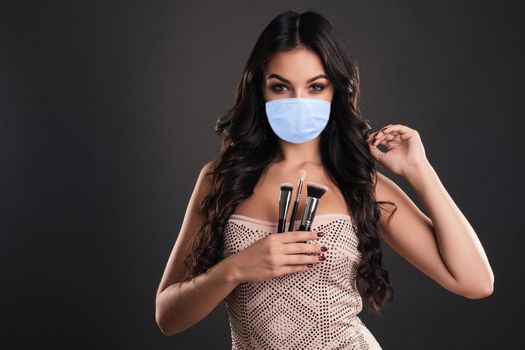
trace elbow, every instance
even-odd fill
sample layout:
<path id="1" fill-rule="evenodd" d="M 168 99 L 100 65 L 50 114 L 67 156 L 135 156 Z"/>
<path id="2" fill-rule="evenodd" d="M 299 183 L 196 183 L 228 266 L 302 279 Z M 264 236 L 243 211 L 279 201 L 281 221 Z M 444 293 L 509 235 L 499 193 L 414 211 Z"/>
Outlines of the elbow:
<path id="1" fill-rule="evenodd" d="M 160 330 L 163 335 L 168 336 L 172 336 L 176 334 L 180 333 L 185 330 L 184 324 L 180 324 L 182 318 L 175 316 L 178 314 L 177 311 L 171 310 L 164 305 L 162 300 L 161 295 L 158 295 L 155 304 L 155 321 Z"/>
<path id="2" fill-rule="evenodd" d="M 158 310 L 156 310 L 155 317 L 155 319 L 156 323 L 160 330 L 162 334 L 166 336 L 170 336 L 171 334 L 167 329 L 165 326 Z"/>
<path id="3" fill-rule="evenodd" d="M 171 336 L 175 334 L 176 332 L 173 331 L 166 326 L 166 324 L 158 314 L 158 311 L 156 314 L 156 321 L 157 325 L 164 336 Z"/>
<path id="4" fill-rule="evenodd" d="M 493 282 L 484 286 L 476 288 L 477 289 L 472 290 L 468 293 L 465 293 L 464 296 L 465 297 L 472 300 L 481 299 L 488 297 L 493 294 L 494 289 L 494 285 Z"/>
<path id="5" fill-rule="evenodd" d="M 160 330 L 163 335 L 166 336 L 171 336 L 174 334 L 172 333 L 171 333 L 165 330 L 165 328 L 163 328 L 163 327 L 159 325 Z"/>
<path id="6" fill-rule="evenodd" d="M 487 277 L 482 279 L 480 278 L 474 281 L 465 281 L 461 284 L 457 284 L 454 290 L 455 293 L 468 299 L 476 300 L 486 298 L 492 295 L 494 291 L 494 275 L 491 270 Z"/>
<path id="7" fill-rule="evenodd" d="M 159 326 L 160 330 L 161 328 L 161 333 L 165 336 L 170 337 L 168 336 L 172 336 L 177 333 L 172 332 L 169 332 L 165 330 Z"/>
<path id="8" fill-rule="evenodd" d="M 173 333 L 169 331 L 160 324 L 158 323 L 159 328 L 161 332 L 164 336 L 171 336 L 175 333 Z"/>
<path id="9" fill-rule="evenodd" d="M 174 331 L 168 327 L 168 323 L 166 320 L 166 318 L 159 308 L 157 307 L 155 311 L 155 319 L 156 323 L 160 330 L 163 335 L 167 336 L 171 336 L 177 333 L 178 332 Z"/>

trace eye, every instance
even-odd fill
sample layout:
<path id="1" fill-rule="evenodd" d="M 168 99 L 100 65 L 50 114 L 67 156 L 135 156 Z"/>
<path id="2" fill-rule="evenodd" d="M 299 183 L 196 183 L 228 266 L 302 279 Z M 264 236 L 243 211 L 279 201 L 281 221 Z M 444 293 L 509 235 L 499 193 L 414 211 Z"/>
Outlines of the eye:
<path id="1" fill-rule="evenodd" d="M 320 84 L 312 84 L 311 87 L 313 87 L 315 92 L 319 92 L 323 90 L 324 89 L 324 85 Z"/>
<path id="2" fill-rule="evenodd" d="M 285 85 L 281 84 L 275 84 L 270 87 L 273 91 L 278 92 L 280 92 L 284 90 L 280 87 L 286 87 Z"/>

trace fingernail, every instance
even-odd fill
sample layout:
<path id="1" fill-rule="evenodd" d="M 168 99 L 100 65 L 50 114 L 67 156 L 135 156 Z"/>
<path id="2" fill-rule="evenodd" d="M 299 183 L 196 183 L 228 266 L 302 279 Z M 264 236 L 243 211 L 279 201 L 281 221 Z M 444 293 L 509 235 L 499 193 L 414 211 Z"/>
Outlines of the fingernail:
<path id="1" fill-rule="evenodd" d="M 324 236 L 324 232 L 319 232 L 317 233 L 318 237 L 323 237 Z"/>
<path id="2" fill-rule="evenodd" d="M 321 251 L 326 251 L 329 249 L 325 246 L 322 246 L 321 249 Z"/>
<path id="3" fill-rule="evenodd" d="M 319 258 L 320 261 L 323 261 L 327 258 L 323 255 L 320 255 Z"/>
<path id="4" fill-rule="evenodd" d="M 308 269 L 309 268 L 313 267 L 313 264 L 307 264 Z"/>

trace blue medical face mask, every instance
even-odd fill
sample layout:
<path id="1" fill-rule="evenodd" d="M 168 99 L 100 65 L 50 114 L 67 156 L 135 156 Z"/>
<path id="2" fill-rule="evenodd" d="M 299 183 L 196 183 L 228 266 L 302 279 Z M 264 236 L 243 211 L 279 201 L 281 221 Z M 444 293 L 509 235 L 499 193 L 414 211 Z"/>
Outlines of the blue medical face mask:
<path id="1" fill-rule="evenodd" d="M 330 101 L 314 98 L 282 98 L 269 101 L 265 103 L 266 112 L 270 126 L 277 136 L 286 141 L 299 144 L 313 139 L 319 135 L 324 129 L 328 122 L 330 113 L 331 105 Z"/>

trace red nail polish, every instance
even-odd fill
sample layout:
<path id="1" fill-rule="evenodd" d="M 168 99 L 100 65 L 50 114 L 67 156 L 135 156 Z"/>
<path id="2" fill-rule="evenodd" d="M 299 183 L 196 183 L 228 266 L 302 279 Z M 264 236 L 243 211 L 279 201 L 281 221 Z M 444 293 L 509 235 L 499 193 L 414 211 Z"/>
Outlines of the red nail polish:
<path id="1" fill-rule="evenodd" d="M 326 251 L 329 249 L 327 247 L 323 246 L 321 247 L 321 251 Z"/>
<path id="2" fill-rule="evenodd" d="M 323 255 L 320 255 L 319 258 L 320 261 L 323 261 L 327 258 Z"/>
<path id="3" fill-rule="evenodd" d="M 323 237 L 324 236 L 324 232 L 319 232 L 317 233 L 318 237 Z"/>

